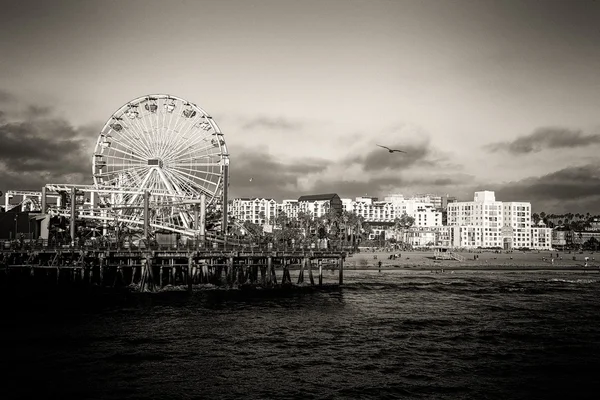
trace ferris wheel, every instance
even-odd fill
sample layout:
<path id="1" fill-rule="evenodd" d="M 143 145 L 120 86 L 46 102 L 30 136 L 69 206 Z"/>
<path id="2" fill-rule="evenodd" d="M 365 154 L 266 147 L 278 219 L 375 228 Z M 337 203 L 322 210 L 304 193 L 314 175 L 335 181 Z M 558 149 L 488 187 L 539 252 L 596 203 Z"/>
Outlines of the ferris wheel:
<path id="1" fill-rule="evenodd" d="M 140 191 L 149 192 L 152 197 L 153 209 L 152 223 L 156 226 L 192 228 L 192 223 L 186 200 L 197 199 L 204 195 L 208 206 L 220 203 L 224 189 L 224 175 L 228 172 L 229 157 L 224 137 L 216 123 L 209 114 L 194 104 L 174 96 L 160 94 L 140 97 L 125 104 L 114 113 L 101 130 L 95 146 L 92 163 L 92 170 L 95 187 L 108 189 L 104 193 L 100 191 L 98 196 L 100 205 L 119 209 L 118 213 L 135 218 L 143 204 L 143 196 L 138 195 Z"/>

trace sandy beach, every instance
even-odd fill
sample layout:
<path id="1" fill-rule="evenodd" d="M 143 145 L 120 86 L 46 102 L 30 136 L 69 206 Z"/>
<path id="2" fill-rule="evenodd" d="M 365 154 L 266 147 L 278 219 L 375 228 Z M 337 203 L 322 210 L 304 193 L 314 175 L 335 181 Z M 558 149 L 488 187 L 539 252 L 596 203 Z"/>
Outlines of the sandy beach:
<path id="1" fill-rule="evenodd" d="M 381 270 L 398 269 L 437 270 L 443 269 L 454 270 L 579 270 L 600 271 L 600 252 L 567 252 L 531 251 L 527 252 L 515 251 L 511 253 L 494 253 L 493 251 L 473 252 L 456 252 L 465 258 L 465 261 L 449 260 L 435 260 L 433 251 L 383 252 L 363 252 L 354 254 L 347 257 L 343 266 L 347 269 L 378 269 L 378 262 L 381 261 Z M 391 254 L 401 255 L 395 259 L 389 259 Z M 586 268 L 584 257 L 589 257 Z"/>

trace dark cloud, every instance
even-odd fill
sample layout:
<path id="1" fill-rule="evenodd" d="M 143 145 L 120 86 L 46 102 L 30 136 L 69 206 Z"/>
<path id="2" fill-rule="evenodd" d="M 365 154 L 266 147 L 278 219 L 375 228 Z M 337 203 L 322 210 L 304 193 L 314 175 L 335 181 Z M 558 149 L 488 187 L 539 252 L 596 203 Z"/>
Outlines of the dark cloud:
<path id="1" fill-rule="evenodd" d="M 402 177 L 399 175 L 374 177 L 365 181 L 355 180 L 316 180 L 311 192 L 317 193 L 332 192 L 336 193 L 342 197 L 351 198 L 367 194 L 382 198 L 392 192 L 398 191 L 407 193 L 425 192 L 429 191 L 436 192 L 448 191 L 449 186 L 454 187 L 472 182 L 475 178 L 471 175 L 459 173 L 457 174 L 435 174 L 418 178 L 420 179 Z"/>
<path id="2" fill-rule="evenodd" d="M 432 166 L 436 165 L 436 161 L 431 159 L 431 149 L 428 142 L 417 144 L 410 144 L 392 143 L 384 144 L 388 147 L 405 151 L 407 153 L 390 153 L 385 149 L 375 146 L 364 155 L 350 156 L 343 163 L 349 166 L 353 164 L 358 164 L 362 165 L 362 169 L 367 172 L 375 172 L 388 169 L 391 170 L 404 169 L 416 165 L 425 165 Z"/>
<path id="3" fill-rule="evenodd" d="M 335 193 L 344 198 L 352 198 L 363 195 L 376 196 L 380 196 L 387 193 L 386 188 L 398 187 L 401 183 L 401 179 L 398 177 L 375 177 L 366 181 L 352 180 L 319 180 L 315 181 L 312 187 L 311 193 L 317 194 L 320 193 Z"/>
<path id="4" fill-rule="evenodd" d="M 283 118 L 274 118 L 260 117 L 248 121 L 243 124 L 242 128 L 248 130 L 258 130 L 265 129 L 270 130 L 291 131 L 295 131 L 301 129 L 303 125 L 300 122 L 288 120 Z"/>
<path id="5" fill-rule="evenodd" d="M 71 126 L 68 122 L 60 119 L 47 119 L 43 118 L 35 121 L 12 123 L 7 123 L 0 125 L 0 158 L 5 166 L 10 170 L 22 172 L 43 172 L 62 173 L 66 174 L 87 172 L 91 171 L 91 155 L 88 148 L 90 131 L 84 132 Z"/>
<path id="6" fill-rule="evenodd" d="M 600 164 L 590 164 L 585 166 L 573 167 L 568 167 L 549 174 L 538 177 L 531 177 L 519 181 L 502 184 L 490 189 L 496 191 L 496 198 L 502 201 L 530 201 L 535 209 L 546 209 L 547 212 L 567 210 L 596 212 L 600 211 L 600 202 L 593 199 L 600 199 Z M 586 204 L 595 208 L 591 210 L 584 210 Z"/>
<path id="7" fill-rule="evenodd" d="M 484 148 L 490 152 L 504 151 L 516 155 L 526 154 L 534 152 L 539 152 L 544 149 L 567 148 L 582 147 L 594 144 L 600 143 L 600 134 L 593 134 L 587 135 L 579 130 L 570 130 L 565 128 L 549 127 L 544 128 L 540 128 L 528 135 L 522 136 L 510 142 L 499 142 L 486 145 Z"/>
<path id="8" fill-rule="evenodd" d="M 233 148 L 232 152 L 235 156 L 231 163 L 230 172 L 231 179 L 230 188 L 232 197 L 265 197 L 280 200 L 286 198 L 297 198 L 302 194 L 298 186 L 298 180 L 308 174 L 323 172 L 331 162 L 325 160 L 309 158 L 281 161 L 262 149 L 255 149 L 243 148 L 237 149 Z"/>
<path id="9" fill-rule="evenodd" d="M 53 116 L 51 108 L 35 106 L 29 106 L 25 114 L 6 112 L 0 110 L 0 183 L 2 192 L 11 189 L 40 189 L 44 183 L 91 183 L 91 164 L 92 146 L 95 139 L 97 130 L 92 127 L 75 127 L 66 120 Z M 3 114 L 10 118 L 1 118 Z"/>
<path id="10" fill-rule="evenodd" d="M 412 192 L 417 192 L 423 189 L 448 191 L 450 187 L 472 182 L 475 178 L 471 175 L 457 172 L 421 171 L 418 178 L 412 174 L 382 173 L 374 168 L 369 154 L 364 159 L 357 157 L 351 160 L 342 160 L 339 165 L 346 166 L 355 163 L 365 162 L 368 170 L 371 174 L 361 178 L 322 174 L 331 166 L 335 167 L 336 161 L 309 158 L 280 161 L 264 149 L 258 148 L 252 149 L 244 147 L 237 149 L 233 147 L 230 152 L 235 155 L 231 163 L 231 197 L 265 197 L 280 200 L 286 198 L 296 198 L 304 194 L 327 193 L 334 192 L 343 197 L 351 198 L 367 194 L 381 197 L 400 189 Z M 422 159 L 423 155 L 430 153 L 426 145 L 413 145 L 404 147 L 415 154 L 421 154 L 405 165 L 430 162 Z M 314 181 L 305 181 L 306 175 L 318 174 Z M 384 158 L 397 157 L 383 150 L 381 154 Z"/>
<path id="11" fill-rule="evenodd" d="M 1 89 L 0 90 L 0 104 L 2 103 L 6 103 L 13 102 L 16 100 L 15 96 L 8 92 Z"/>

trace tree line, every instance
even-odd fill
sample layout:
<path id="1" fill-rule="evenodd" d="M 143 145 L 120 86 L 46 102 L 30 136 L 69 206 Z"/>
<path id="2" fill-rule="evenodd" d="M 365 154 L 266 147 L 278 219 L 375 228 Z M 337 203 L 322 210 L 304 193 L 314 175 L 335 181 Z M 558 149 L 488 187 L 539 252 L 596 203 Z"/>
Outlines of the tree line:
<path id="1" fill-rule="evenodd" d="M 262 242 L 284 243 L 300 245 L 308 245 L 322 241 L 332 241 L 343 246 L 357 247 L 362 243 L 367 243 L 370 236 L 373 232 L 373 226 L 365 221 L 365 217 L 344 210 L 340 212 L 334 209 L 328 209 L 325 214 L 319 217 L 314 217 L 311 213 L 300 211 L 296 217 L 291 217 L 282 211 L 271 222 L 263 212 L 259 213 L 259 219 L 272 226 L 272 230 L 265 231 L 265 226 L 247 220 L 241 221 L 231 217 L 228 226 L 228 234 L 238 238 L 244 238 Z M 414 218 L 405 214 L 394 220 L 393 230 L 400 231 L 414 225 Z"/>
<path id="2" fill-rule="evenodd" d="M 541 221 L 548 227 L 552 228 L 561 227 L 572 230 L 579 231 L 589 229 L 592 227 L 591 223 L 596 219 L 600 219 L 600 215 L 593 215 L 589 213 L 584 214 L 580 213 L 572 213 L 556 214 L 552 213 L 548 214 L 543 211 L 539 213 L 533 213 L 531 216 L 533 224 L 536 225 Z"/>

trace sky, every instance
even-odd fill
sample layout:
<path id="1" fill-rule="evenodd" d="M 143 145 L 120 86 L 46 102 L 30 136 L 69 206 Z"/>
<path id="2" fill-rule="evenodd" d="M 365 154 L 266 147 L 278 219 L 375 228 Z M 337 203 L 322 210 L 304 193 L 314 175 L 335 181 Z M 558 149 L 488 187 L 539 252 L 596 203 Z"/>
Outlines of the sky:
<path id="1" fill-rule="evenodd" d="M 230 197 L 298 198 L 302 194 L 337 193 L 342 197 L 434 193 L 471 201 L 475 190 L 494 190 L 500 201 L 531 201 L 534 211 L 600 213 L 600 0 L 525 0 L 516 1 L 462 0 L 337 0 L 91 1 L 0 1 L 0 189 L 39 189 L 45 183 L 91 183 L 91 159 L 98 134 L 111 115 L 126 102 L 147 94 L 164 93 L 185 98 L 209 112 L 225 135 L 231 160 Z M 402 149 L 408 152 L 390 154 L 376 144 Z"/>

